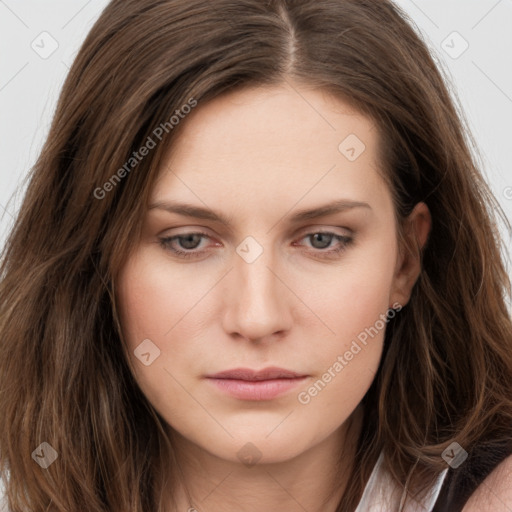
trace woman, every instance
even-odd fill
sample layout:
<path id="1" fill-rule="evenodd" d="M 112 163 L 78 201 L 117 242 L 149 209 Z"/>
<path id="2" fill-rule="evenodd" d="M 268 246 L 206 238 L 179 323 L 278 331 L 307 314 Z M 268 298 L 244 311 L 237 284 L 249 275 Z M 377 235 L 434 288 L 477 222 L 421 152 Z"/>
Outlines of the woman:
<path id="1" fill-rule="evenodd" d="M 0 296 L 1 462 L 8 504 L 14 511 L 245 511 L 492 510 L 511 506 L 512 432 L 512 327 L 505 299 L 511 288 L 502 260 L 494 210 L 500 211 L 470 153 L 467 131 L 426 48 L 397 7 L 385 0 L 268 1 L 252 0 L 115 0 L 109 4 L 87 37 L 66 81 L 46 144 L 32 174 L 26 197 L 3 257 Z"/>

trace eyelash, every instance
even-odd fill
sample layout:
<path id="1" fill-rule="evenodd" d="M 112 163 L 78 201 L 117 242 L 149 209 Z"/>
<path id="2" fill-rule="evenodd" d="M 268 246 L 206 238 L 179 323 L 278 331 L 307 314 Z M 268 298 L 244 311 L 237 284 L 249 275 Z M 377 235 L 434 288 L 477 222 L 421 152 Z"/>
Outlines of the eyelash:
<path id="1" fill-rule="evenodd" d="M 170 237 L 160 238 L 159 242 L 162 247 L 176 256 L 183 259 L 198 257 L 201 255 L 201 251 L 195 250 L 190 250 L 186 251 L 174 248 L 171 245 L 174 240 L 185 238 L 196 235 L 201 236 L 204 238 L 211 238 L 206 233 L 198 232 L 192 232 Z M 338 256 L 346 250 L 353 242 L 353 238 L 327 231 L 316 231 L 304 235 L 301 239 L 307 238 L 317 234 L 330 235 L 342 243 L 336 249 L 326 250 L 318 249 L 312 251 L 318 253 L 323 257 L 330 258 Z"/>

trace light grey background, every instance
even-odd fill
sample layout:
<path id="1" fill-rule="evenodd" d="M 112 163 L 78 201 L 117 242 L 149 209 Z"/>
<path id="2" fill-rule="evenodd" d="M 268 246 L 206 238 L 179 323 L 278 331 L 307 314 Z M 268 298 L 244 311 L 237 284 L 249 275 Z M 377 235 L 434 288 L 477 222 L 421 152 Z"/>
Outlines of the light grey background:
<path id="1" fill-rule="evenodd" d="M 2 157 L 0 169 L 0 243 L 4 244 L 4 238 L 19 207 L 23 191 L 22 181 L 33 164 L 45 138 L 59 92 L 70 65 L 89 29 L 107 4 L 106 0 L 0 0 L 0 153 Z M 409 13 L 453 83 L 478 144 L 483 161 L 483 171 L 507 215 L 512 219 L 512 146 L 510 122 L 512 118 L 512 0 L 400 0 L 396 2 Z M 503 231 L 508 250 L 512 247 L 510 233 Z M 11 197 L 17 189 L 17 197 Z"/>

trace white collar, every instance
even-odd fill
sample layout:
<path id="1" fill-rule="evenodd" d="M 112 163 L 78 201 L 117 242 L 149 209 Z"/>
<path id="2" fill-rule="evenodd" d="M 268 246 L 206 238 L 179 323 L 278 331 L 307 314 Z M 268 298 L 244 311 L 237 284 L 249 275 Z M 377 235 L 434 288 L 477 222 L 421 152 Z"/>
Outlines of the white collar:
<path id="1" fill-rule="evenodd" d="M 398 511 L 402 494 L 401 490 L 393 480 L 389 472 L 384 469 L 383 464 L 384 458 L 383 453 L 381 453 L 367 483 L 361 499 L 355 512 L 393 512 Z M 430 512 L 436 501 L 447 473 L 448 469 L 445 469 L 438 477 L 435 483 L 423 500 L 420 502 L 415 501 L 410 503 L 405 507 L 404 512 Z"/>

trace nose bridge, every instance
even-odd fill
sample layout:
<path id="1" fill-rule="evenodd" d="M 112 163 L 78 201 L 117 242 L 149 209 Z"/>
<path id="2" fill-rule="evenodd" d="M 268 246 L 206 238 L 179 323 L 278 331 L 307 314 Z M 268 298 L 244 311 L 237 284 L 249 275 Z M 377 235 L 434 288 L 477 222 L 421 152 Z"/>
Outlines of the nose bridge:
<path id="1" fill-rule="evenodd" d="M 227 322 L 225 327 L 228 331 L 235 332 L 248 339 L 257 340 L 281 331 L 289 329 L 291 317 L 289 300 L 290 294 L 286 293 L 286 287 L 277 276 L 279 272 L 276 267 L 273 252 L 269 247 L 265 247 L 259 256 L 253 261 L 245 255 L 253 251 L 253 255 L 257 247 L 249 241 L 246 245 L 240 244 L 234 259 L 234 265 L 229 286 L 229 291 L 226 306 L 226 314 Z M 242 250 L 249 248 L 244 255 Z"/>

